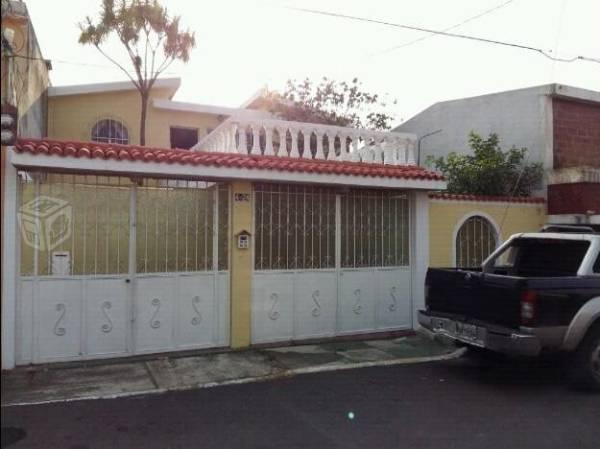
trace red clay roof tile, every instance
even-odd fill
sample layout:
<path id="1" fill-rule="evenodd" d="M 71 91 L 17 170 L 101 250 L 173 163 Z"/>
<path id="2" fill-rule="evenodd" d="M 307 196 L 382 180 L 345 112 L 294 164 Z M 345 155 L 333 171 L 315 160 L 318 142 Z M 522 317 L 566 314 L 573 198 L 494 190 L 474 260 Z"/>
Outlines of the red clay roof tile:
<path id="1" fill-rule="evenodd" d="M 182 164 L 255 169 L 265 169 L 281 171 L 360 176 L 429 180 L 445 180 L 441 174 L 415 166 L 383 166 L 379 164 L 343 161 L 330 161 L 271 156 L 244 155 L 236 153 L 218 153 L 201 151 L 195 152 L 178 149 L 168 149 L 90 142 L 65 141 L 41 139 L 20 139 L 15 147 L 17 152 L 35 154 L 46 154 L 63 157 L 102 159 L 163 163 L 178 163 Z"/>

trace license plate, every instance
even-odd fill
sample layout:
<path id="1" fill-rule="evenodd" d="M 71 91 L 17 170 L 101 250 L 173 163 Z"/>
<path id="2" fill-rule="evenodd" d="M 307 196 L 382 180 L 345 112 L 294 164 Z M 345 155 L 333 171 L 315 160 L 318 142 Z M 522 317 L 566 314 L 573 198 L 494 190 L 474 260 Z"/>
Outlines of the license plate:
<path id="1" fill-rule="evenodd" d="M 465 340 L 470 342 L 482 344 L 483 342 L 479 335 L 479 332 L 477 326 L 470 324 L 463 323 L 459 322 L 455 322 L 455 334 L 458 339 Z"/>
<path id="2" fill-rule="evenodd" d="M 433 319 L 432 325 L 434 332 L 445 334 L 451 337 L 464 342 L 479 346 L 484 346 L 484 337 L 485 329 L 477 327 L 476 325 L 445 319 Z"/>

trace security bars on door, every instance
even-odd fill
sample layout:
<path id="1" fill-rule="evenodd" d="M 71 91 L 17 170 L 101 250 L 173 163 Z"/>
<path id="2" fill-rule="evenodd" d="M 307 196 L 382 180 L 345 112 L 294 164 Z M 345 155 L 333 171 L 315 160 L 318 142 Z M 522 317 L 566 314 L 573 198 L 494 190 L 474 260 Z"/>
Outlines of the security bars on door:
<path id="1" fill-rule="evenodd" d="M 409 265 L 409 202 L 406 194 L 402 192 L 388 191 L 377 191 L 353 190 L 341 195 L 341 267 L 346 268 L 403 266 Z"/>
<path id="2" fill-rule="evenodd" d="M 255 231 L 256 235 L 255 256 L 255 266 L 256 270 L 319 269 L 335 267 L 335 192 L 330 189 L 313 187 L 267 184 L 257 184 L 255 188 Z"/>
<path id="3" fill-rule="evenodd" d="M 492 224 L 486 218 L 479 216 L 474 216 L 466 220 L 462 225 L 457 234 L 456 241 L 456 266 L 461 267 L 477 267 L 493 252 L 497 245 L 497 238 L 495 230 Z"/>
<path id="4" fill-rule="evenodd" d="M 403 266 L 409 265 L 409 201 L 404 192 L 352 190 L 338 195 L 334 189 L 270 184 L 255 185 L 255 270 L 323 269 L 336 268 L 336 228 L 340 239 L 341 260 L 339 266 L 345 268 Z M 340 198 L 339 216 L 336 221 L 336 195 Z"/>
<path id="5" fill-rule="evenodd" d="M 200 181 L 146 179 L 137 191 L 137 221 L 136 225 L 137 261 L 137 273 L 208 271 L 213 269 L 226 270 L 228 265 L 227 237 L 228 227 L 228 191 L 226 186 Z M 213 235 L 218 232 L 217 246 L 215 249 Z M 215 250 L 217 253 L 217 267 L 213 267 Z"/>
<path id="6" fill-rule="evenodd" d="M 138 187 L 127 177 L 117 177 L 29 172 L 19 172 L 20 188 L 19 224 L 21 231 L 21 276 L 70 275 L 96 275 L 124 274 L 129 272 L 130 240 L 133 231 L 136 239 L 136 269 L 138 273 L 224 270 L 228 268 L 227 236 L 229 224 L 228 190 L 226 186 L 202 181 L 193 181 L 144 179 Z M 132 199 L 136 223 L 135 231 L 132 230 Z M 134 187 L 137 193 L 132 196 Z M 212 238 L 218 232 L 217 239 Z"/>

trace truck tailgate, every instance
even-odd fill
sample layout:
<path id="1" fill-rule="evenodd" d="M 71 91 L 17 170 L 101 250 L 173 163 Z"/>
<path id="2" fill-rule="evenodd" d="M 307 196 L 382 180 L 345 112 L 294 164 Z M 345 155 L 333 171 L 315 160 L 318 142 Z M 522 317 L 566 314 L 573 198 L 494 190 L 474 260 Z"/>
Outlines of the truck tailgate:
<path id="1" fill-rule="evenodd" d="M 513 328 L 518 328 L 520 321 L 520 294 L 526 283 L 524 278 L 490 274 L 484 274 L 479 271 L 468 271 L 457 269 L 449 269 L 433 268 L 428 270 L 426 281 L 427 289 L 426 303 L 428 308 L 436 312 L 440 312 L 458 316 L 467 321 L 483 321 Z"/>

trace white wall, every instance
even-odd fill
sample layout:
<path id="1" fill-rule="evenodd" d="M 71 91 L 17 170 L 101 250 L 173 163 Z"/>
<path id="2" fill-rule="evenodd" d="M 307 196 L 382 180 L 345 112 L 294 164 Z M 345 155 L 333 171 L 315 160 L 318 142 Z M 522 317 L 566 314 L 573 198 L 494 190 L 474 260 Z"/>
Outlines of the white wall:
<path id="1" fill-rule="evenodd" d="M 428 155 L 442 156 L 454 151 L 463 153 L 470 152 L 468 144 L 468 135 L 472 130 L 486 138 L 490 133 L 497 133 L 501 140 L 502 149 L 507 149 L 513 146 L 528 148 L 529 162 L 546 162 L 546 148 L 551 146 L 552 136 L 551 121 L 546 120 L 547 114 L 551 114 L 550 103 L 547 96 L 551 86 L 542 86 L 437 103 L 413 117 L 395 129 L 397 131 L 415 133 L 419 137 L 438 129 L 443 129 L 440 133 L 424 138 L 421 144 L 421 164 L 423 165 Z"/>

